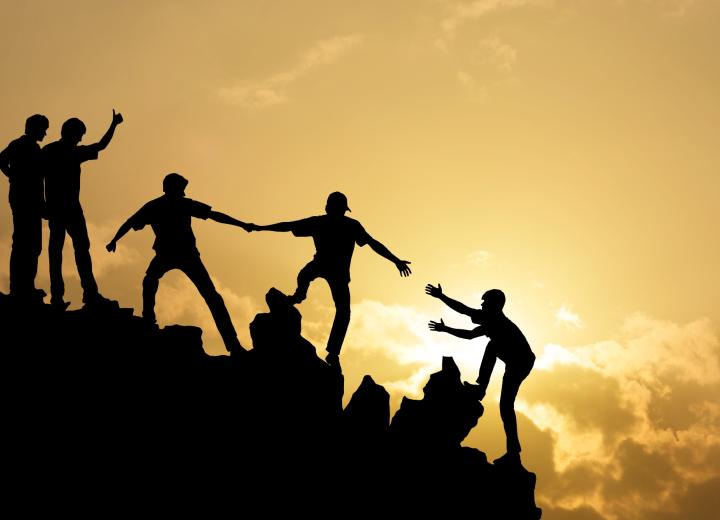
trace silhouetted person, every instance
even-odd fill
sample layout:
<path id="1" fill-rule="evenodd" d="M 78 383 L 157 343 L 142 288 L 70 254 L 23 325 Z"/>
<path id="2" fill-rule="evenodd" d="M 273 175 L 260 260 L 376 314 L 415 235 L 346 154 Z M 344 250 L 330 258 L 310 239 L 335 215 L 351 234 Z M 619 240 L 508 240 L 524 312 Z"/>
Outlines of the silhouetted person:
<path id="1" fill-rule="evenodd" d="M 471 330 L 450 328 L 441 318 L 440 322 L 429 321 L 430 330 L 448 333 L 460 338 L 469 339 L 486 336 L 490 339 L 483 356 L 476 385 L 468 385 L 479 400 L 483 400 L 497 357 L 505 363 L 505 372 L 503 378 L 500 400 L 500 412 L 507 440 L 507 453 L 495 461 L 497 463 L 520 462 L 521 447 L 519 442 L 514 404 L 520 385 L 529 374 L 535 362 L 535 356 L 522 332 L 504 313 L 505 295 L 500 289 L 493 289 L 486 291 L 481 299 L 483 303 L 480 309 L 473 309 L 445 295 L 440 285 L 436 287 L 428 283 L 425 293 L 439 299 L 456 312 L 467 315 L 479 326 Z"/>
<path id="2" fill-rule="evenodd" d="M 358 221 L 344 215 L 349 210 L 346 196 L 339 192 L 333 192 L 328 197 L 325 209 L 326 214 L 295 221 L 278 223 L 264 226 L 251 225 L 251 230 L 264 230 L 280 232 L 291 232 L 298 237 L 312 237 L 316 248 L 316 253 L 313 259 L 301 269 L 297 277 L 297 288 L 290 298 L 293 303 L 299 303 L 305 300 L 310 283 L 317 278 L 324 278 L 328 283 L 336 309 L 336 312 L 327 345 L 327 355 L 326 360 L 330 365 L 339 366 L 339 354 L 350 322 L 350 265 L 355 245 L 363 246 L 367 244 L 378 254 L 394 263 L 402 276 L 410 275 L 409 261 L 401 260 L 393 254 L 382 244 L 370 236 Z"/>
<path id="3" fill-rule="evenodd" d="M 185 197 L 185 189 L 189 181 L 177 173 L 169 173 L 163 180 L 164 195 L 147 203 L 123 224 L 106 248 L 111 252 L 115 251 L 117 241 L 132 229 L 139 230 L 147 225 L 151 226 L 156 236 L 153 246 L 155 256 L 150 263 L 143 281 L 143 317 L 151 323 L 155 324 L 155 299 L 161 277 L 170 270 L 179 269 L 189 277 L 207 303 L 226 348 L 231 354 L 244 351 L 238 340 L 236 332 L 222 297 L 217 291 L 200 257 L 191 225 L 192 217 L 207 219 L 248 229 L 248 225 L 225 214 L 212 210 L 210 206 Z"/>
<path id="4" fill-rule="evenodd" d="M 85 219 L 80 200 L 80 186 L 81 164 L 86 161 L 97 159 L 99 152 L 105 149 L 111 141 L 117 126 L 124 121 L 122 115 L 113 111 L 112 122 L 104 135 L 99 142 L 89 145 L 79 145 L 87 129 L 81 119 L 73 118 L 69 119 L 61 126 L 61 139 L 43 147 L 43 166 L 45 170 L 45 191 L 49 214 L 50 235 L 48 248 L 51 289 L 51 305 L 63 309 L 69 304 L 63 300 L 65 289 L 62 272 L 62 257 L 66 232 L 72 238 L 76 264 L 83 291 L 83 302 L 90 306 L 110 301 L 99 294 L 98 287 L 93 274 L 90 252 L 90 243 Z"/>
<path id="5" fill-rule="evenodd" d="M 0 154 L 0 168 L 9 180 L 9 201 L 13 218 L 12 248 L 10 258 L 9 274 L 11 295 L 23 301 L 41 300 L 45 295 L 44 291 L 35 288 L 35 279 L 37 272 L 39 255 L 42 249 L 42 219 L 45 212 L 45 203 L 40 143 L 44 138 L 50 123 L 46 116 L 35 114 L 26 119 L 24 135 L 12 141 Z"/>

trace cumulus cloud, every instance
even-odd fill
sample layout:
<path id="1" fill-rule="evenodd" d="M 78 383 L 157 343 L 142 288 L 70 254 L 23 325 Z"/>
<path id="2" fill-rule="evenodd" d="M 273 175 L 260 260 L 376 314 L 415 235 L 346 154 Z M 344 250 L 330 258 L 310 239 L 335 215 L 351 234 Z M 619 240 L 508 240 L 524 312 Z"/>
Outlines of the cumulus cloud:
<path id="1" fill-rule="evenodd" d="M 476 265 L 480 265 L 485 263 L 489 261 L 492 256 L 488 251 L 478 250 L 473 252 L 468 255 L 467 259 L 470 264 Z"/>
<path id="2" fill-rule="evenodd" d="M 499 10 L 515 8 L 533 4 L 546 4 L 551 3 L 547 0 L 473 0 L 462 2 L 453 2 L 447 13 L 442 19 L 440 23 L 441 31 L 441 35 L 436 41 L 436 46 L 444 50 L 446 50 L 460 28 L 464 25 L 470 22 L 481 18 Z"/>
<path id="3" fill-rule="evenodd" d="M 567 305 L 563 304 L 556 312 L 555 315 L 556 321 L 561 324 L 574 328 L 578 329 L 584 327 L 584 322 L 580 319 L 579 315 L 571 311 L 571 310 Z"/>
<path id="4" fill-rule="evenodd" d="M 302 54 L 296 63 L 287 71 L 274 74 L 264 79 L 243 81 L 233 86 L 221 88 L 219 92 L 220 97 L 231 104 L 247 108 L 263 108 L 287 102 L 289 98 L 287 91 L 291 85 L 318 68 L 329 65 L 337 61 L 344 55 L 361 44 L 365 37 L 359 33 L 350 35 L 338 36 L 315 43 L 312 47 Z"/>
<path id="5" fill-rule="evenodd" d="M 174 272 L 174 276 L 167 275 L 161 281 L 156 300 L 156 312 L 159 325 L 182 324 L 200 327 L 203 331 L 203 343 L 205 351 L 211 355 L 225 354 L 226 350 L 218 332 L 213 318 L 205 302 L 191 281 L 181 273 Z M 257 313 L 261 311 L 259 305 L 247 296 L 240 296 L 225 286 L 218 280 L 213 277 L 213 283 L 223 299 L 231 317 L 241 343 L 247 349 L 251 348 L 251 340 L 249 334 L 249 324 Z"/>
<path id="6" fill-rule="evenodd" d="M 564 509 L 568 518 L 574 509 L 578 516 L 599 514 L 610 519 L 656 519 L 660 513 L 679 514 L 678 505 L 691 490 L 702 489 L 703 483 L 720 476 L 717 458 L 720 448 L 720 349 L 709 319 L 700 319 L 683 325 L 637 315 L 628 319 L 618 338 L 573 348 L 556 345 L 547 345 L 538 360 L 534 371 L 521 389 L 518 409 L 543 430 L 552 432 L 554 440 L 554 484 L 544 490 L 543 498 L 551 507 Z M 560 483 L 575 480 L 579 471 L 595 484 L 592 490 L 578 490 Z"/>
<path id="7" fill-rule="evenodd" d="M 517 59 L 517 50 L 509 44 L 501 41 L 497 36 L 484 39 L 480 42 L 480 47 L 478 61 L 481 63 L 489 64 L 505 71 L 511 71 Z"/>

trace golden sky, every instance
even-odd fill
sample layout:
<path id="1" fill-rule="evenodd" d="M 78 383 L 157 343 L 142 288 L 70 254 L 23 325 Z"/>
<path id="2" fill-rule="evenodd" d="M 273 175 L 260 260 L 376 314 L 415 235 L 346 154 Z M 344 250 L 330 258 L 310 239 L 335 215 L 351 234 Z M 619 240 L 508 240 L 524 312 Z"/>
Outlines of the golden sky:
<path id="1" fill-rule="evenodd" d="M 716 519 L 720 489 L 719 263 L 720 117 L 720 2 L 713 0 L 321 0 L 59 2 L 3 0 L 0 145 L 18 137 L 29 114 L 44 113 L 52 123 L 44 144 L 57 140 L 62 122 L 75 115 L 87 124 L 86 144 L 101 138 L 115 108 L 126 117 L 107 150 L 83 167 L 82 196 L 101 293 L 140 310 L 141 280 L 152 254 L 150 229 L 125 236 L 114 256 L 103 249 L 119 224 L 148 200 L 160 195 L 163 175 L 177 170 L 190 180 L 187 195 L 242 220 L 264 224 L 322 213 L 328 192 L 345 191 L 354 218 L 398 256 L 412 261 L 413 276 L 401 279 L 393 265 L 366 248 L 356 249 L 352 271 L 353 318 L 342 354 L 348 398 L 367 372 L 391 392 L 394 408 L 404 394 L 414 398 L 445 355 L 455 356 L 467 381 L 475 379 L 485 343 L 429 333 L 426 321 L 439 318 L 460 328 L 471 325 L 423 293 L 425 284 L 441 282 L 448 295 L 477 306 L 485 289 L 502 288 L 508 296 L 506 312 L 524 331 L 539 359 L 517 402 L 525 467 L 538 474 L 537 497 L 547 519 Z M 250 347 L 248 326 L 270 286 L 292 292 L 297 272 L 313 255 L 312 241 L 278 233 L 253 233 L 208 221 L 193 224 L 202 256 L 226 301 L 243 343 Z M 208 354 L 225 354 L 204 302 L 181 274 L 164 277 L 158 296 L 159 324 L 202 325 Z M 505 447 L 496 403 L 503 364 L 497 365 L 481 422 L 465 442 L 497 457 Z M 304 333 L 322 351 L 333 315 L 329 289 L 318 280 L 301 308 Z M 7 291 L 7 268 L 12 227 L 8 203 L 0 205 L 0 290 Z M 79 284 L 68 245 L 64 256 L 69 300 L 80 306 Z M 47 261 L 43 253 L 37 285 L 48 289 Z M 7 181 L 2 181 L 0 196 L 7 201 Z"/>

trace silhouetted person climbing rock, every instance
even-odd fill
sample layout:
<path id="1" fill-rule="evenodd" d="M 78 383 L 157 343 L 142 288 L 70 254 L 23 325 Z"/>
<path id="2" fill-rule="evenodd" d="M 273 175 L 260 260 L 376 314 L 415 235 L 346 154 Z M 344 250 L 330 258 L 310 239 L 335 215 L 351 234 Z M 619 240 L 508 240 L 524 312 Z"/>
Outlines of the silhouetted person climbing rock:
<path id="1" fill-rule="evenodd" d="M 239 343 L 236 332 L 222 297 L 217 291 L 200 257 L 191 225 L 192 217 L 207 219 L 248 229 L 248 225 L 225 214 L 212 210 L 210 206 L 185 197 L 185 189 L 189 181 L 177 173 L 169 173 L 163 180 L 164 195 L 147 203 L 124 223 L 111 241 L 106 247 L 108 251 L 115 252 L 116 242 L 132 229 L 139 230 L 147 225 L 151 226 L 156 236 L 153 246 L 155 256 L 150 263 L 143 281 L 143 318 L 153 324 L 155 323 L 155 299 L 161 277 L 170 270 L 178 269 L 185 273 L 194 284 L 208 305 L 227 350 L 233 355 L 245 350 Z"/>
<path id="2" fill-rule="evenodd" d="M 330 365 L 339 367 L 339 354 L 350 322 L 350 265 L 355 245 L 363 246 L 367 244 L 378 254 L 394 263 L 402 276 L 410 275 L 409 261 L 401 260 L 393 254 L 382 244 L 369 235 L 358 221 L 344 215 L 349 210 L 346 196 L 339 192 L 333 192 L 328 197 L 325 209 L 326 214 L 289 222 L 284 222 L 262 226 L 251 224 L 251 230 L 264 230 L 280 232 L 291 232 L 298 237 L 312 237 L 316 248 L 316 253 L 313 259 L 301 269 L 297 277 L 297 288 L 291 298 L 292 303 L 299 303 L 305 300 L 310 283 L 317 278 L 324 278 L 328 283 L 336 309 L 336 312 L 327 345 L 327 355 L 326 360 Z"/>
<path id="3" fill-rule="evenodd" d="M 9 180 L 9 201 L 13 218 L 12 248 L 10 258 L 9 274 L 11 295 L 21 301 L 36 301 L 41 302 L 46 292 L 35 288 L 35 279 L 37 272 L 38 260 L 42 247 L 42 221 L 45 211 L 43 176 L 41 165 L 41 149 L 38 143 L 44 139 L 49 125 L 48 119 L 44 115 L 36 114 L 27 118 L 24 135 L 12 141 L 0 154 L 0 168 Z"/>
<path id="4" fill-rule="evenodd" d="M 446 325 L 442 319 L 438 322 L 429 321 L 430 330 L 448 333 L 460 338 L 469 339 L 486 336 L 490 339 L 483 356 L 476 385 L 467 385 L 479 400 L 483 400 L 497 357 L 505 363 L 505 372 L 503 378 L 500 400 L 500 412 L 507 440 L 507 453 L 493 462 L 498 463 L 520 463 L 520 454 L 521 448 L 518 436 L 514 403 L 521 383 L 529 374 L 535 362 L 535 356 L 522 332 L 503 312 L 505 301 L 505 294 L 496 288 L 483 293 L 481 309 L 473 309 L 445 295 L 440 285 L 436 287 L 428 283 L 425 293 L 439 299 L 456 312 L 467 315 L 479 326 L 471 330 L 450 328 Z"/>
<path id="5" fill-rule="evenodd" d="M 66 233 L 72 238 L 76 264 L 83 291 L 83 302 L 87 307 L 111 302 L 99 294 L 97 283 L 93 274 L 90 252 L 90 243 L 85 219 L 80 200 L 80 185 L 81 163 L 97 159 L 99 152 L 105 149 L 112 140 L 116 127 L 124 121 L 122 115 L 113 111 L 112 121 L 108 129 L 99 142 L 89 145 L 79 145 L 86 131 L 86 127 L 80 119 L 70 118 L 61 126 L 61 139 L 43 147 L 43 165 L 45 176 L 45 190 L 49 216 L 50 235 L 48 248 L 51 289 L 51 305 L 64 310 L 69 304 L 63 300 L 65 289 L 62 272 L 62 259 L 64 242 Z"/>

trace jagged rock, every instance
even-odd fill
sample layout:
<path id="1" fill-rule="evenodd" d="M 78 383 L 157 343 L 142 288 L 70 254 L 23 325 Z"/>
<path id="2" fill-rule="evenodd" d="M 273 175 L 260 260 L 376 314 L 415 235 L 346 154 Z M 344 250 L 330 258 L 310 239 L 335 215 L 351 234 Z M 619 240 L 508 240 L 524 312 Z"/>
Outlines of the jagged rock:
<path id="1" fill-rule="evenodd" d="M 423 391 L 424 395 L 423 400 L 414 400 L 404 397 L 400 407 L 392 420 L 391 431 L 393 442 L 404 449 L 417 449 L 435 452 L 458 448 L 465 437 L 476 425 L 484 410 L 483 405 L 474 398 L 462 384 L 459 369 L 452 358 L 444 357 L 441 370 L 431 375 Z"/>
<path id="2" fill-rule="evenodd" d="M 240 357 L 208 356 L 202 349 L 202 330 L 185 326 L 153 327 L 123 308 L 56 312 L 48 305 L 19 306 L 0 293 L 0 338 L 4 351 L 0 371 L 0 408 L 3 414 L 2 454 L 7 496 L 31 496 L 76 513 L 93 500 L 116 512 L 120 506 L 137 511 L 153 499 L 166 513 L 168 505 L 199 501 L 209 507 L 223 500 L 223 512 L 244 512 L 256 506 L 270 513 L 335 517 L 349 507 L 356 513 L 378 515 L 391 511 L 408 514 L 427 513 L 428 507 L 439 507 L 447 518 L 471 515 L 480 519 L 539 519 L 534 500 L 535 475 L 520 467 L 494 467 L 480 451 L 459 445 L 482 414 L 482 405 L 468 396 L 452 358 L 443 359 L 443 369 L 429 378 L 422 401 L 406 399 L 390 423 L 389 398 L 385 389 L 366 376 L 343 412 L 342 407 L 343 375 L 322 361 L 300 333 L 302 316 L 279 291 L 271 290 L 267 297 L 269 312 L 258 314 L 250 326 L 254 349 Z"/>

